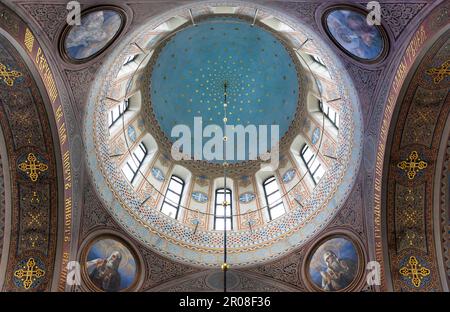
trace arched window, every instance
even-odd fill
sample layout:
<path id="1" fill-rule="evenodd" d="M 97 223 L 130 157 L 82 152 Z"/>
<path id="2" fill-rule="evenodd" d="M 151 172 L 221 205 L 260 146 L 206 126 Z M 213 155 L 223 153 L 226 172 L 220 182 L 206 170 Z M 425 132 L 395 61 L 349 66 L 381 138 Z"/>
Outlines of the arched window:
<path id="1" fill-rule="evenodd" d="M 274 176 L 272 176 L 265 180 L 263 184 L 264 192 L 268 209 L 270 221 L 277 218 L 285 213 L 285 209 L 279 188 L 278 184 Z"/>
<path id="2" fill-rule="evenodd" d="M 230 189 L 221 188 L 216 190 L 215 195 L 215 200 L 214 223 L 214 230 L 225 230 L 225 222 L 226 224 L 226 230 L 230 230 L 233 228 L 232 219 L 232 193 Z M 225 215 L 225 210 L 223 204 L 225 200 L 227 202 L 226 211 Z"/>
<path id="3" fill-rule="evenodd" d="M 313 156 L 315 156 L 310 147 L 306 144 L 304 144 L 301 150 L 300 154 L 301 158 L 304 163 L 313 182 L 316 186 L 317 183 L 323 175 L 325 171 L 322 165 L 318 159 Z"/>
<path id="4" fill-rule="evenodd" d="M 327 104 L 321 101 L 319 101 L 319 106 L 320 110 L 333 125 L 337 128 L 339 128 L 339 114 L 331 107 Z"/>
<path id="5" fill-rule="evenodd" d="M 144 143 L 142 141 L 135 149 L 132 153 L 132 154 L 128 159 L 125 164 L 122 170 L 130 183 L 133 183 L 144 161 L 144 160 L 148 153 L 148 151 Z"/>
<path id="6" fill-rule="evenodd" d="M 182 179 L 174 175 L 172 175 L 167 189 L 165 195 L 163 203 L 161 207 L 161 212 L 162 212 L 172 218 L 177 219 L 180 206 L 185 183 Z"/>
<path id="7" fill-rule="evenodd" d="M 109 128 L 111 128 L 129 108 L 129 101 L 128 99 L 124 99 L 121 103 L 110 110 L 108 121 Z"/>

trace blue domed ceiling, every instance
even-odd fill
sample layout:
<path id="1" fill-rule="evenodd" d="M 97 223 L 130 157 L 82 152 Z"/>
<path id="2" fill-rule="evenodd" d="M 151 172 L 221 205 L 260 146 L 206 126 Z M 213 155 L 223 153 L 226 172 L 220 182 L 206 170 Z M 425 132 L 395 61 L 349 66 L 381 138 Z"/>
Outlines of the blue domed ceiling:
<path id="1" fill-rule="evenodd" d="M 295 115 L 299 94 L 299 84 L 296 65 L 285 45 L 270 32 L 258 26 L 253 26 L 247 21 L 236 18 L 216 18 L 205 19 L 194 26 L 189 26 L 179 31 L 167 40 L 155 53 L 150 86 L 151 101 L 155 116 L 165 136 L 173 142 L 177 139 L 170 136 L 174 125 L 184 124 L 189 126 L 193 132 L 194 117 L 202 117 L 203 127 L 212 124 L 223 125 L 223 117 L 224 81 L 228 86 L 228 125 L 279 125 L 280 138 L 286 133 Z"/>

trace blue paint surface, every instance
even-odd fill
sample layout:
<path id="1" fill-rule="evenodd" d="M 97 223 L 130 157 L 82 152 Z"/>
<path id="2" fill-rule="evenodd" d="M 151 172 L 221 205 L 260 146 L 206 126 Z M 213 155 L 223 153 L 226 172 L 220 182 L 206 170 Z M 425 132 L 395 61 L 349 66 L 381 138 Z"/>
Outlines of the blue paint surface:
<path id="1" fill-rule="evenodd" d="M 279 125 L 280 137 L 287 131 L 294 117 L 298 100 L 298 81 L 296 67 L 289 53 L 280 41 L 271 33 L 257 26 L 251 26 L 248 22 L 235 18 L 211 18 L 201 22 L 196 26 L 189 26 L 172 37 L 157 55 L 151 77 L 150 93 L 155 116 L 166 136 L 173 142 L 178 138 L 171 138 L 171 131 L 174 126 L 180 124 L 188 125 L 193 133 L 194 117 L 202 117 L 203 128 L 212 123 L 223 127 L 224 107 L 224 81 L 228 83 L 228 125 Z"/>

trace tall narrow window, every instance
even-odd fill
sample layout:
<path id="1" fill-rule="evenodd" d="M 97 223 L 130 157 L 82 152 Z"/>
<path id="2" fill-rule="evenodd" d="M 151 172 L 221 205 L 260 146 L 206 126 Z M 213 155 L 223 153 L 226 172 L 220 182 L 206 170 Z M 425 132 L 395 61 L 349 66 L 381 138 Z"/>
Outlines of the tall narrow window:
<path id="1" fill-rule="evenodd" d="M 274 176 L 272 176 L 265 180 L 263 184 L 264 192 L 268 209 L 270 221 L 277 218 L 285 213 L 285 209 L 282 198 L 280 190 L 277 182 Z"/>
<path id="2" fill-rule="evenodd" d="M 233 228 L 232 219 L 232 193 L 230 189 L 221 188 L 216 190 L 215 195 L 215 200 L 214 223 L 214 230 L 225 230 L 225 222 L 226 224 L 226 230 L 230 230 Z M 225 215 L 225 210 L 223 204 L 225 200 L 227 202 L 226 211 L 226 218 Z"/>
<path id="3" fill-rule="evenodd" d="M 177 219 L 180 206 L 185 183 L 182 179 L 174 175 L 172 175 L 165 195 L 163 203 L 161 207 L 161 212 L 162 212 L 172 218 Z"/>
<path id="4" fill-rule="evenodd" d="M 144 161 L 144 160 L 148 153 L 148 151 L 144 143 L 142 141 L 135 149 L 132 153 L 132 154 L 126 162 L 122 170 L 130 183 L 133 183 Z"/>
<path id="5" fill-rule="evenodd" d="M 317 183 L 323 175 L 325 171 L 322 165 L 319 160 L 314 157 L 315 156 L 310 147 L 306 144 L 302 147 L 300 154 L 301 157 L 308 171 L 308 173 L 312 179 L 313 183 L 316 185 Z"/>
<path id="6" fill-rule="evenodd" d="M 121 103 L 110 110 L 108 121 L 109 128 L 111 128 L 129 108 L 129 101 L 128 99 L 124 99 Z"/>
<path id="7" fill-rule="evenodd" d="M 330 120 L 333 125 L 337 128 L 339 128 L 339 114 L 331 107 L 327 104 L 321 101 L 319 101 L 319 107 L 322 113 L 326 116 L 328 120 Z"/>

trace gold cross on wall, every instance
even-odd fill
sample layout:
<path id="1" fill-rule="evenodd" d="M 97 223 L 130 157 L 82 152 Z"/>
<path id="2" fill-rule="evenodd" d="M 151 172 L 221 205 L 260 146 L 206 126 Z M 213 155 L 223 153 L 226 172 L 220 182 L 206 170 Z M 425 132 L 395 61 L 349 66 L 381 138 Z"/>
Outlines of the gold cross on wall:
<path id="1" fill-rule="evenodd" d="M 30 258 L 22 269 L 17 270 L 14 272 L 14 276 L 18 278 L 23 282 L 23 286 L 25 289 L 29 289 L 34 282 L 45 275 L 45 271 L 39 268 L 36 264 L 35 260 L 32 258 Z"/>
<path id="2" fill-rule="evenodd" d="M 422 266 L 414 256 L 411 256 L 409 259 L 408 264 L 400 269 L 399 271 L 402 276 L 411 278 L 411 281 L 415 287 L 419 288 L 422 280 L 422 279 L 430 274 L 430 270 Z"/>
<path id="3" fill-rule="evenodd" d="M 13 71 L 8 71 L 5 64 L 0 63 L 0 78 L 3 78 L 4 82 L 9 86 L 13 86 L 14 82 L 15 79 L 22 76 L 22 73 L 12 70 Z"/>
<path id="4" fill-rule="evenodd" d="M 18 166 L 21 171 L 26 172 L 29 176 L 32 182 L 36 182 L 39 176 L 39 172 L 43 172 L 47 171 L 48 167 L 46 164 L 38 162 L 36 157 L 33 153 L 29 153 L 27 157 L 27 161 L 26 161 L 22 163 Z"/>
<path id="5" fill-rule="evenodd" d="M 426 168 L 428 164 L 424 161 L 420 160 L 417 151 L 412 151 L 410 155 L 409 156 L 409 160 L 411 161 L 402 161 L 396 165 L 398 166 L 397 167 L 403 170 L 407 171 L 407 173 L 408 179 L 413 180 L 416 175 L 417 172 Z"/>
<path id="6" fill-rule="evenodd" d="M 445 61 L 440 67 L 436 68 L 432 68 L 426 71 L 427 74 L 433 77 L 433 82 L 436 84 L 440 83 L 444 78 L 450 75 L 450 68 L 449 70 L 450 64 L 450 60 Z"/>

